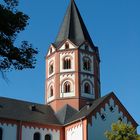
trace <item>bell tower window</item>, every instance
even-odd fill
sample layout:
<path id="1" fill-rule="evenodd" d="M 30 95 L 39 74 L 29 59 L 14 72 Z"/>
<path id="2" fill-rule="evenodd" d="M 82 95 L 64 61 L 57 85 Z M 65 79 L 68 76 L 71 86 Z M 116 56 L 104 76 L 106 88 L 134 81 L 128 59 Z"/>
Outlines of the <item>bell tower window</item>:
<path id="1" fill-rule="evenodd" d="M 68 93 L 71 92 L 71 86 L 70 82 L 65 82 L 64 87 L 64 93 Z"/>
<path id="2" fill-rule="evenodd" d="M 83 69 L 86 71 L 90 71 L 91 67 L 91 63 L 89 58 L 84 58 L 83 61 Z"/>
<path id="3" fill-rule="evenodd" d="M 71 61 L 70 57 L 65 57 L 63 61 L 63 68 L 66 69 L 71 69 Z"/>
<path id="4" fill-rule="evenodd" d="M 88 94 L 90 94 L 90 87 L 89 83 L 85 83 L 84 88 L 84 92 Z"/>
<path id="5" fill-rule="evenodd" d="M 54 67 L 52 62 L 49 66 L 49 74 L 52 74 L 54 71 Z"/>
<path id="6" fill-rule="evenodd" d="M 52 97 L 54 92 L 53 91 L 53 86 L 51 86 L 50 89 L 50 95 L 48 96 Z"/>

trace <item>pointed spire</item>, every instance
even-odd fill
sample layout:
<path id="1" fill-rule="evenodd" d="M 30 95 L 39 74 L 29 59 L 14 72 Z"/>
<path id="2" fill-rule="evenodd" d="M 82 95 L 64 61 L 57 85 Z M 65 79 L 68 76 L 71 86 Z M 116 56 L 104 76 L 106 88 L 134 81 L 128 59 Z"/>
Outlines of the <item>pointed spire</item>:
<path id="1" fill-rule="evenodd" d="M 91 45 L 94 47 L 93 43 L 88 32 L 86 27 L 83 21 L 79 11 L 74 1 L 75 0 L 71 0 L 67 10 L 64 18 L 59 32 L 58 35 L 54 44 L 58 45 L 63 41 L 67 39 L 71 40 L 71 41 L 77 45 L 81 45 L 82 43 L 86 41 Z"/>

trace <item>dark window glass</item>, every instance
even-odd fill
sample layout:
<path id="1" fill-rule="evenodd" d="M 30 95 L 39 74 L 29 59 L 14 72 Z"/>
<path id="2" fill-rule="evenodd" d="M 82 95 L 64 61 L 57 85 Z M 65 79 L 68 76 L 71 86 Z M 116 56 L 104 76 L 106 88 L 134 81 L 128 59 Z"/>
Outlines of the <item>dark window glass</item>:
<path id="1" fill-rule="evenodd" d="M 84 92 L 90 94 L 90 85 L 87 83 L 85 83 L 84 88 Z"/>
<path id="2" fill-rule="evenodd" d="M 65 43 L 65 49 L 69 49 L 69 43 Z"/>
<path id="3" fill-rule="evenodd" d="M 46 135 L 45 136 L 45 140 L 51 140 L 51 136 L 48 134 Z"/>
<path id="4" fill-rule="evenodd" d="M 114 112 L 114 110 L 113 106 L 109 106 L 111 107 L 109 108 L 111 112 Z"/>
<path id="5" fill-rule="evenodd" d="M 51 64 L 49 68 L 49 74 L 52 74 L 53 72 L 53 64 Z"/>
<path id="6" fill-rule="evenodd" d="M 50 97 L 54 96 L 53 95 L 53 86 L 51 86 L 50 89 Z"/>
<path id="7" fill-rule="evenodd" d="M 65 69 L 71 69 L 71 59 L 69 58 L 64 58 L 63 67 Z"/>
<path id="8" fill-rule="evenodd" d="M 101 119 L 105 121 L 106 119 L 106 115 L 105 114 L 101 114 Z"/>
<path id="9" fill-rule="evenodd" d="M 40 133 L 35 133 L 34 136 L 33 140 L 40 140 Z"/>
<path id="10" fill-rule="evenodd" d="M 71 86 L 69 82 L 66 82 L 64 85 L 64 92 L 67 93 L 71 92 Z"/>
<path id="11" fill-rule="evenodd" d="M 84 59 L 83 62 L 83 69 L 87 71 L 90 71 L 91 67 L 90 60 L 88 59 Z"/>
<path id="12" fill-rule="evenodd" d="M 3 131 L 1 127 L 0 130 L 0 140 L 2 140 Z"/>

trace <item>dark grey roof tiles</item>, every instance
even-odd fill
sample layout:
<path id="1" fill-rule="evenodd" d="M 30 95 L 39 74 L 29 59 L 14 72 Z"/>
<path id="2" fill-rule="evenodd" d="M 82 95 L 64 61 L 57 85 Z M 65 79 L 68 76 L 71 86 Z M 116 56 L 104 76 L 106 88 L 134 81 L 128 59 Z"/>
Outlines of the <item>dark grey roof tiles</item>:
<path id="1" fill-rule="evenodd" d="M 84 42 L 86 41 L 87 42 L 92 46 L 94 47 L 94 45 L 92 41 L 85 25 L 78 9 L 74 1 L 75 0 L 71 0 L 70 5 L 69 5 L 67 10 L 65 16 L 61 25 L 61 27 L 55 42 L 55 46 L 59 46 L 61 43 L 63 41 L 67 39 L 71 40 L 74 43 L 79 46 L 80 45 Z"/>
<path id="2" fill-rule="evenodd" d="M 107 95 L 94 101 L 93 102 L 91 106 L 89 108 L 88 105 L 84 106 L 81 110 L 72 116 L 71 117 L 71 118 L 67 120 L 66 124 L 69 123 L 70 123 L 77 120 L 81 119 L 87 116 L 97 108 L 106 98 L 112 94 L 113 93 L 111 93 Z"/>
<path id="3" fill-rule="evenodd" d="M 69 118 L 70 119 L 74 114 L 76 114 L 78 111 L 71 107 L 72 106 L 66 105 L 62 108 L 62 109 L 57 112 L 56 115 L 59 120 L 62 124 L 65 124 Z"/>
<path id="4" fill-rule="evenodd" d="M 104 99 L 110 95 L 110 94 L 98 99 L 93 102 L 91 107 L 89 108 L 86 107 L 88 106 L 83 107 L 80 111 L 75 110 L 75 109 L 68 105 L 66 105 L 60 110 L 55 114 L 51 107 L 49 105 L 45 105 L 34 103 L 17 100 L 8 98 L 0 97 L 0 118 L 4 118 L 8 119 L 19 120 L 27 122 L 32 122 L 44 124 L 49 124 L 62 125 L 67 124 L 85 117 L 89 115 L 98 105 L 102 103 Z"/>
<path id="5" fill-rule="evenodd" d="M 19 120 L 27 122 L 32 122 L 44 124 L 57 125 L 66 125 L 84 118 L 88 116 L 92 113 L 96 113 L 98 107 L 102 107 L 100 105 L 106 101 L 106 99 L 109 99 L 113 97 L 120 102 L 113 92 L 109 94 L 94 101 L 90 107 L 86 106 L 85 106 L 79 111 L 75 110 L 75 109 L 68 105 L 66 105 L 59 111 L 55 114 L 51 107 L 49 105 L 45 105 L 28 102 L 12 99 L 0 97 L 0 118 L 11 119 L 15 120 Z M 125 108 L 125 107 L 122 106 L 134 123 L 137 127 L 137 123 L 136 122 L 131 116 Z"/>
<path id="6" fill-rule="evenodd" d="M 0 112 L 0 118 L 4 118 L 8 119 L 19 120 L 28 122 L 32 122 L 44 124 L 54 124 L 59 125 L 60 123 L 56 117 L 51 107 L 46 105 L 44 105 L 28 102 L 12 99 L 0 97 L 0 107 L 1 105 Z M 35 107 L 33 110 L 32 107 Z"/>

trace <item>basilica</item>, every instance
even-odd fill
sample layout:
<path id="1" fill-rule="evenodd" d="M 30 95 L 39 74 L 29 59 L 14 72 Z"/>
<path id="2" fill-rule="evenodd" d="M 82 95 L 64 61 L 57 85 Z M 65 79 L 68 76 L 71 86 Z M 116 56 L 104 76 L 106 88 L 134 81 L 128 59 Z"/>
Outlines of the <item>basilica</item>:
<path id="1" fill-rule="evenodd" d="M 100 66 L 100 56 L 98 47 L 95 45 L 90 36 L 74 0 L 70 0 L 70 3 L 65 14 L 64 18 L 55 41 L 50 45 L 46 54 L 46 65 L 45 96 L 45 104 L 41 104 L 29 102 L 13 99 L 8 98 L 0 97 L 0 140 L 106 140 L 105 135 L 104 136 L 105 131 L 111 129 L 111 124 L 120 120 L 125 123 L 132 124 L 136 128 L 138 125 L 132 117 L 113 92 L 108 93 L 104 96 L 101 96 Z"/>

